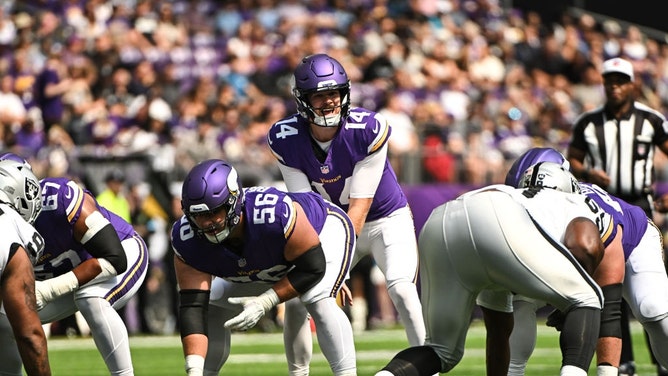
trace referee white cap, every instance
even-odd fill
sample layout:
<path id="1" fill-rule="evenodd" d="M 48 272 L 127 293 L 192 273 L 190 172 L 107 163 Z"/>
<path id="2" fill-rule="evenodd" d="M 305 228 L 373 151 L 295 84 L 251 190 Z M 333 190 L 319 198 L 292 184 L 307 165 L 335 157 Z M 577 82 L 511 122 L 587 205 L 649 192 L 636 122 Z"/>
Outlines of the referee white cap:
<path id="1" fill-rule="evenodd" d="M 634 81 L 634 70 L 632 64 L 628 61 L 624 59 L 618 57 L 607 60 L 603 63 L 603 68 L 602 75 L 604 76 L 611 73 L 620 73 L 625 75 L 629 77 L 630 81 Z"/>

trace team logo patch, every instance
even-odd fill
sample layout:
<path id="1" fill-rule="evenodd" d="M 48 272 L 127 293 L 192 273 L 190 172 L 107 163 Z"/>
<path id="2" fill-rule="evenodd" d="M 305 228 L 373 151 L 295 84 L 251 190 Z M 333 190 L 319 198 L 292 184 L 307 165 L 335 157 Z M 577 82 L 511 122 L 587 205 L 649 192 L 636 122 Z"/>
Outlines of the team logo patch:
<path id="1" fill-rule="evenodd" d="M 35 199 L 39 196 L 40 192 L 40 188 L 38 184 L 37 185 L 34 181 L 27 179 L 25 179 L 25 190 L 26 198 L 31 201 Z"/>
<path id="2" fill-rule="evenodd" d="M 648 149 L 648 144 L 644 143 L 638 143 L 637 146 L 637 154 L 641 156 L 647 155 Z"/>
<path id="3" fill-rule="evenodd" d="M 321 173 L 326 174 L 327 174 L 331 171 L 330 170 L 328 165 L 321 165 L 320 168 Z"/>
<path id="4" fill-rule="evenodd" d="M 245 258 L 240 258 L 238 261 L 238 266 L 241 267 L 245 267 L 247 264 L 247 262 Z"/>

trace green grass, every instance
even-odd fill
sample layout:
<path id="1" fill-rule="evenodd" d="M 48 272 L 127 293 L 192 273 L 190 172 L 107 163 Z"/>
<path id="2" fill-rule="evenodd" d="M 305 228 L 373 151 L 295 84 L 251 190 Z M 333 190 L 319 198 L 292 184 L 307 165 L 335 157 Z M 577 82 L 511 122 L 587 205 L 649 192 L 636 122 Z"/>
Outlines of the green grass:
<path id="1" fill-rule="evenodd" d="M 221 375 L 245 376 L 260 376 L 287 375 L 287 369 L 282 344 L 282 337 L 280 333 L 265 334 L 253 333 L 235 333 L 232 338 L 233 342 L 232 354 L 222 370 Z M 135 336 L 130 338 L 136 376 L 158 376 L 185 375 L 179 336 Z M 50 338 L 49 343 L 50 359 L 54 376 L 98 376 L 108 375 L 106 368 L 96 349 L 91 338 Z M 358 370 L 360 376 L 372 375 L 389 361 L 395 353 L 408 346 L 403 330 L 399 329 L 367 331 L 356 336 L 356 343 Z M 560 360 L 557 332 L 540 322 L 537 347 L 528 365 L 527 374 L 531 376 L 552 375 L 558 374 Z M 461 376 L 480 376 L 485 374 L 484 350 L 485 332 L 480 322 L 474 322 L 468 334 L 466 350 L 463 360 L 450 374 Z M 634 347 L 639 376 L 652 376 L 656 374 L 650 362 L 644 340 L 638 324 L 633 322 Z M 311 370 L 311 376 L 332 375 L 316 344 Z M 588 375 L 596 375 L 593 365 Z"/>

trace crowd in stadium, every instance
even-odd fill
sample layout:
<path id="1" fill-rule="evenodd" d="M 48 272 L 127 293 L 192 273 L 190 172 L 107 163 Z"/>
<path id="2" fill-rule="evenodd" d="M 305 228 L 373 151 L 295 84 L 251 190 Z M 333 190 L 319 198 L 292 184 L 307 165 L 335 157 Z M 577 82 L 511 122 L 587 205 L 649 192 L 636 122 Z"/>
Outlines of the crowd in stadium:
<path id="1" fill-rule="evenodd" d="M 398 1 L 394 0 L 180 0 L 168 1 L 146 0 L 3 1 L 0 7 L 0 151 L 10 151 L 28 159 L 38 177 L 65 176 L 88 182 L 86 162 L 98 158 L 120 162 L 139 156 L 148 162 L 141 167 L 163 177 L 158 181 L 176 200 L 157 203 L 139 172 L 127 169 L 117 180 L 124 182 L 134 225 L 152 237 L 154 269 L 147 278 L 146 289 L 155 292 L 162 281 L 170 280 L 167 233 L 170 223 L 181 215 L 177 188 L 188 171 L 202 159 L 222 158 L 235 165 L 245 186 L 277 184 L 282 177 L 266 141 L 269 126 L 296 110 L 290 82 L 295 67 L 304 56 L 324 51 L 342 63 L 351 81 L 351 103 L 384 114 L 392 127 L 389 157 L 402 184 L 461 183 L 475 186 L 501 182 L 513 161 L 531 147 L 551 147 L 565 152 L 574 120 L 584 111 L 598 107 L 605 101 L 601 73 L 602 62 L 615 56 L 632 61 L 641 101 L 668 116 L 668 45 L 645 34 L 640 27 L 594 17 L 586 13 L 564 13 L 557 22 L 545 22 L 539 12 L 504 8 L 499 0 Z M 169 312 L 151 312 L 163 327 L 128 312 L 130 331 L 171 332 L 174 322 Z M 668 176 L 668 164 L 660 159 L 655 168 L 660 179 Z M 150 296 L 170 303 L 174 296 Z"/>
<path id="2" fill-rule="evenodd" d="M 170 172 L 170 179 L 179 180 L 194 162 L 209 157 L 222 157 L 239 165 L 248 179 L 263 184 L 280 177 L 264 143 L 267 127 L 296 108 L 290 92 L 290 76 L 299 58 L 315 52 L 327 52 L 343 63 L 352 81 L 352 103 L 385 114 L 393 126 L 391 153 L 396 169 L 418 158 L 423 171 L 409 183 L 432 181 L 481 184 L 500 180 L 507 164 L 531 146 L 564 148 L 575 116 L 602 103 L 600 68 L 605 59 L 619 55 L 632 61 L 642 90 L 642 100 L 665 113 L 668 72 L 665 43 L 646 37 L 636 25 L 624 29 L 615 21 L 598 22 L 590 15 L 565 14 L 559 23 L 546 24 L 537 12 L 503 9 L 497 1 L 445 1 L 423 2 L 383 1 L 181 1 L 5 2 L 0 15 L 0 40 L 2 83 L 2 146 L 38 163 L 43 175 L 77 174 L 77 155 L 146 153 L 155 157 L 152 168 Z M 409 172 L 398 171 L 404 181 L 410 178 Z"/>

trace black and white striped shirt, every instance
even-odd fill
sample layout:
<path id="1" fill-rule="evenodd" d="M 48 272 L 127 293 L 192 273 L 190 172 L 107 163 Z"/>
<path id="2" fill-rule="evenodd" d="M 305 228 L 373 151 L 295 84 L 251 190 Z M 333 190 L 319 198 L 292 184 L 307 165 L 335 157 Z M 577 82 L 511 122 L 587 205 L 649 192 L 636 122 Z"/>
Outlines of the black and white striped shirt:
<path id="1" fill-rule="evenodd" d="M 610 187 L 602 187 L 612 194 L 625 199 L 635 199 L 648 196 L 651 192 L 654 180 L 653 161 L 655 153 L 655 146 L 664 143 L 668 138 L 668 124 L 665 117 L 657 111 L 639 102 L 634 102 L 633 108 L 619 120 L 606 113 L 604 106 L 583 114 L 575 121 L 570 146 L 586 153 L 584 163 L 588 168 L 605 170 L 611 179 Z"/>

